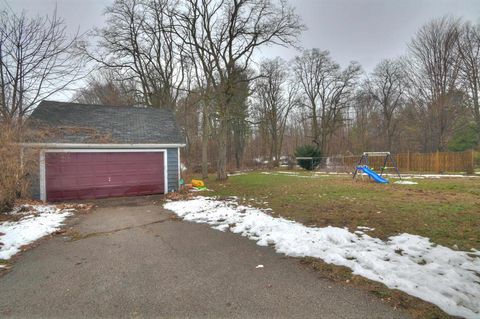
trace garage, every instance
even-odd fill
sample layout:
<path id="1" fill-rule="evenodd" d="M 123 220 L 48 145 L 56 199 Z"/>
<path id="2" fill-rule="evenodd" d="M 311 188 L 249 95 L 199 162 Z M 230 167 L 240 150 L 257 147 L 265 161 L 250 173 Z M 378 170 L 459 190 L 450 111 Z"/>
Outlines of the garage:
<path id="1" fill-rule="evenodd" d="M 165 193 L 165 180 L 166 174 L 165 151 L 147 151 L 143 152 L 135 151 L 113 151 L 93 152 L 87 151 L 45 152 L 45 178 L 46 198 L 50 201 L 99 198 L 156 194 Z"/>
<path id="2" fill-rule="evenodd" d="M 37 173 L 29 176 L 31 187 L 31 198 L 46 201 L 57 201 L 157 194 L 162 194 L 178 190 L 181 178 L 180 149 L 185 147 L 185 140 L 171 108 L 164 107 L 124 106 L 113 106 L 50 101 L 42 101 L 27 119 L 35 140 L 27 140 L 22 144 L 25 154 L 32 153 L 33 162 L 27 165 L 37 165 Z"/>

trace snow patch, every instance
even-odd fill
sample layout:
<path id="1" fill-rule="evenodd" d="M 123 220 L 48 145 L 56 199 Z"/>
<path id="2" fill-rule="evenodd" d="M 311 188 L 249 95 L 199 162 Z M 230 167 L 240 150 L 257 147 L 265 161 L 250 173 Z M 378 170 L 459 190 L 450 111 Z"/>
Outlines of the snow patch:
<path id="1" fill-rule="evenodd" d="M 390 288 L 401 290 L 409 294 L 433 303 L 449 314 L 469 318 L 480 318 L 480 252 L 470 252 L 456 251 L 433 243 L 427 238 L 406 233 L 391 237 L 386 241 L 371 237 L 360 231 L 357 235 L 346 229 L 330 226 L 321 228 L 309 227 L 293 221 L 271 216 L 254 207 L 238 205 L 235 200 L 221 201 L 205 197 L 198 197 L 191 200 L 165 203 L 164 207 L 174 212 L 185 220 L 200 223 L 206 223 L 219 230 L 229 230 L 256 241 L 259 246 L 274 245 L 276 252 L 295 257 L 309 256 L 321 259 L 328 263 L 349 267 L 353 273 L 384 284 Z"/>
<path id="2" fill-rule="evenodd" d="M 277 171 L 278 174 L 294 175 L 299 175 L 299 173 L 298 172 L 290 171 Z"/>
<path id="3" fill-rule="evenodd" d="M 364 232 L 367 231 L 373 231 L 376 229 L 374 228 L 373 228 L 365 226 L 357 226 L 357 229 Z"/>
<path id="4" fill-rule="evenodd" d="M 403 174 L 401 175 L 402 179 L 432 179 L 451 178 L 480 178 L 480 176 L 472 175 L 451 174 L 410 174 L 406 173 L 408 174 Z M 384 174 L 384 176 L 389 177 L 398 177 L 398 175 L 394 174 Z"/>
<path id="5" fill-rule="evenodd" d="M 394 184 L 410 185 L 415 185 L 419 183 L 411 181 L 400 180 L 399 181 L 395 181 Z"/>
<path id="6" fill-rule="evenodd" d="M 246 173 L 244 172 L 234 172 L 236 173 L 232 173 L 226 174 L 230 177 L 237 176 L 246 175 Z"/>
<path id="7" fill-rule="evenodd" d="M 321 177 L 327 175 L 300 175 L 299 173 L 295 172 L 287 172 L 283 171 L 273 172 L 264 172 L 266 171 L 260 173 L 266 175 L 283 176 L 301 178 L 305 178 L 309 179 Z"/>
<path id="8" fill-rule="evenodd" d="M 24 205 L 13 210 L 10 215 L 24 215 L 17 221 L 7 221 L 0 224 L 0 259 L 8 260 L 14 255 L 19 252 L 22 246 L 27 245 L 44 236 L 52 233 L 58 230 L 68 216 L 73 214 L 74 209 L 60 209 L 53 205 Z"/>

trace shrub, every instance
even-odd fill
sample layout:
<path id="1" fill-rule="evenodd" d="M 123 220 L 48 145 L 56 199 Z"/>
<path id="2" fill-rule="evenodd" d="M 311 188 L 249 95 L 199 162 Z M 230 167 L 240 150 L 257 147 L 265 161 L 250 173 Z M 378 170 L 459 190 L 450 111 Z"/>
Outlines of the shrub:
<path id="1" fill-rule="evenodd" d="M 464 151 L 475 148 L 480 142 L 480 134 L 477 132 L 475 123 L 468 123 L 460 129 L 456 131 L 452 138 L 448 144 L 448 148 L 450 151 L 459 152 Z"/>
<path id="2" fill-rule="evenodd" d="M 476 151 L 475 150 L 474 157 L 474 164 L 475 168 L 479 169 L 480 167 L 480 150 Z"/>
<path id="3" fill-rule="evenodd" d="M 298 147 L 295 151 L 295 155 L 297 158 L 300 157 L 313 157 L 313 159 L 303 159 L 297 160 L 298 165 L 303 168 L 307 170 L 313 170 L 320 164 L 321 158 L 321 151 L 316 147 L 312 145 L 303 145 Z"/>
<path id="4" fill-rule="evenodd" d="M 10 210 L 13 206 L 16 199 L 24 194 L 26 190 L 26 185 L 24 177 L 24 168 L 21 163 L 21 151 L 20 147 L 17 143 L 19 140 L 21 129 L 18 127 L 7 124 L 0 124 L 0 212 L 4 212 Z"/>

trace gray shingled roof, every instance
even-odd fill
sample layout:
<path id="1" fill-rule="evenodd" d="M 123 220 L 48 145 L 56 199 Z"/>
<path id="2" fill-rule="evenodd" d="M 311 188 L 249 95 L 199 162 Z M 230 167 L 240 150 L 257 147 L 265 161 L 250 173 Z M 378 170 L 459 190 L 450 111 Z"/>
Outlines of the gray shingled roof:
<path id="1" fill-rule="evenodd" d="M 174 144 L 184 144 L 185 140 L 179 128 L 172 111 L 164 107 L 155 108 L 151 107 L 142 108 L 138 107 L 106 106 L 49 101 L 42 101 L 28 119 L 34 128 L 47 128 L 40 142 L 71 143 L 124 143 L 133 144 L 137 143 Z"/>

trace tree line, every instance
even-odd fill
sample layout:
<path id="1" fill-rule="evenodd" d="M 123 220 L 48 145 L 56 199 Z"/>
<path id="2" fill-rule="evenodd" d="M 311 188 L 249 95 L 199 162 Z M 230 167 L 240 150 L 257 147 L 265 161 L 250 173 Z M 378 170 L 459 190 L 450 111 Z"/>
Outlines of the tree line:
<path id="1" fill-rule="evenodd" d="M 106 25 L 86 34 L 67 37 L 65 22 L 56 16 L 31 18 L 5 11 L 0 17 L 0 116 L 4 122 L 26 117 L 39 100 L 64 90 L 75 82 L 82 84 L 72 98 L 76 102 L 139 107 L 168 107 L 175 111 L 187 141 L 185 158 L 189 167 L 200 171 L 206 177 L 210 169 L 216 171 L 218 179 L 227 179 L 227 171 L 261 163 L 277 166 L 282 156 L 291 155 L 299 145 L 312 144 L 325 156 L 370 151 L 429 151 L 460 150 L 478 147 L 480 127 L 480 26 L 452 17 L 443 17 L 429 21 L 417 31 L 407 45 L 405 55 L 380 61 L 372 72 L 365 72 L 357 61 L 342 67 L 327 50 L 300 48 L 299 36 L 305 28 L 294 7 L 285 0 L 116 0 L 105 9 Z M 298 55 L 292 60 L 259 58 L 261 48 L 275 45 L 298 48 Z"/>

